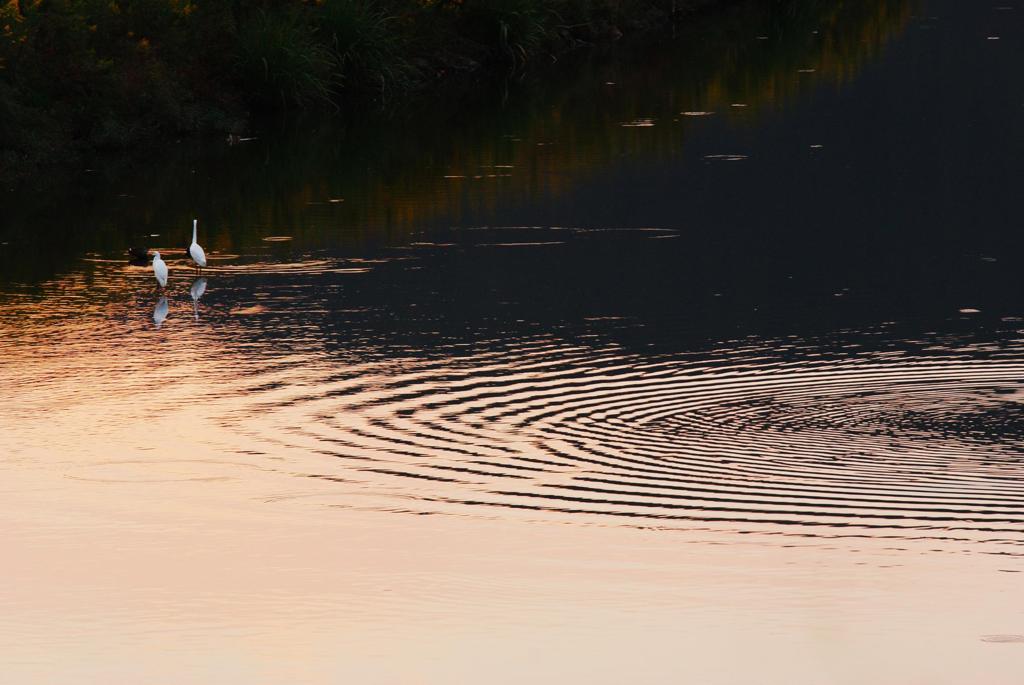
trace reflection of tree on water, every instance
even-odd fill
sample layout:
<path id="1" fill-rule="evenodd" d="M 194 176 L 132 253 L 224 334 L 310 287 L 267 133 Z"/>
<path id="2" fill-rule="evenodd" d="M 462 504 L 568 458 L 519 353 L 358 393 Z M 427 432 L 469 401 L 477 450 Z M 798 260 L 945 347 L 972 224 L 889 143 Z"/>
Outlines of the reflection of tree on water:
<path id="1" fill-rule="evenodd" d="M 78 203 L 56 203 L 46 198 L 47 210 L 22 205 L 23 216 L 51 215 L 43 229 L 62 232 L 68 259 L 81 250 L 122 249 L 133 234 L 153 232 L 175 241 L 167 226 L 184 225 L 198 207 L 210 218 L 209 248 L 230 252 L 268 233 L 286 231 L 307 246 L 338 245 L 341 226 L 346 243 L 394 242 L 440 218 L 458 224 L 462 216 L 490 211 L 499 203 L 560 195 L 591 174 L 630 154 L 671 158 L 685 148 L 689 132 L 698 120 L 679 116 L 682 111 L 715 111 L 714 117 L 740 123 L 767 108 L 783 107 L 811 84 L 848 82 L 910 19 L 914 0 L 876 0 L 858 3 L 780 1 L 768 4 L 749 2 L 712 14 L 662 44 L 616 47 L 614 60 L 583 50 L 530 80 L 528 87 L 514 86 L 506 103 L 501 97 L 423 103 L 395 119 L 349 122 L 300 119 L 280 128 L 276 123 L 262 128 L 259 139 L 235 146 L 209 145 L 200 153 L 188 146 L 148 166 L 102 178 L 87 176 L 97 187 Z M 621 123 L 648 117 L 654 126 L 630 129 Z M 9 224 L 25 225 L 14 206 Z M 75 214 L 62 216 L 58 205 L 75 206 Z M 12 265 L 17 268 L 36 271 L 40 265 Z"/>

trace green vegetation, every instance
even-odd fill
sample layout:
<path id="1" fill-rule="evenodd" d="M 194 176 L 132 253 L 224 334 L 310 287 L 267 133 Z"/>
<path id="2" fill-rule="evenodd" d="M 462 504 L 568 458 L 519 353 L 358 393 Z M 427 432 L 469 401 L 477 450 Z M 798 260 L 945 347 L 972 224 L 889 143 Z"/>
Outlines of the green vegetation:
<path id="1" fill-rule="evenodd" d="M 0 0 L 0 67 L 0 168 L 7 177 L 41 162 L 69 159 L 82 150 L 125 147 L 150 139 L 203 131 L 240 132 L 249 114 L 257 110 L 321 106 L 345 109 L 357 100 L 381 99 L 414 92 L 451 74 L 518 71 L 534 60 L 580 45 L 617 36 L 621 31 L 664 23 L 673 15 L 715 0 L 337 0 Z"/>

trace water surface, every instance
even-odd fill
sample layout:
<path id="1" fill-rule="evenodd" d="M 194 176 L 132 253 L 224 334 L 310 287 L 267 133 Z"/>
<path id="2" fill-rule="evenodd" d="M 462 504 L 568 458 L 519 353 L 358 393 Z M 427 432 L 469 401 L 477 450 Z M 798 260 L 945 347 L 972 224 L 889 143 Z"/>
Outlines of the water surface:
<path id="1" fill-rule="evenodd" d="M 566 57 L 549 69 L 461 99 L 359 123 L 305 119 L 261 124 L 247 143 L 185 143 L 149 162 L 104 160 L 43 192 L 7 193 L 0 232 L 1 530 L 5 543 L 0 640 L 7 683 L 158 682 L 222 683 L 432 682 L 1013 683 L 1021 672 L 1024 614 L 1017 605 L 1024 548 L 1024 390 L 1017 183 L 1024 159 L 1021 8 L 876 0 L 842 8 L 815 2 L 737 4 L 665 39 Z M 133 245 L 159 249 L 172 270 L 167 292 L 122 256 Z M 194 215 L 211 264 L 201 276 L 190 269 L 184 249 Z"/>

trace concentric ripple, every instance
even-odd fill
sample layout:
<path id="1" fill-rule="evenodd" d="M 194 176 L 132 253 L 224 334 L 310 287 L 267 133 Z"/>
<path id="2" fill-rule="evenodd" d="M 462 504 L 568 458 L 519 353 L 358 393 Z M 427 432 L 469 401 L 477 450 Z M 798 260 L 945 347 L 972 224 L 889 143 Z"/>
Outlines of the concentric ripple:
<path id="1" fill-rule="evenodd" d="M 638 526 L 724 526 L 735 530 L 821 535 L 863 535 L 1019 542 L 1024 529 L 1024 469 L 1021 458 L 1024 359 L 1008 353 L 965 350 L 921 356 L 889 352 L 830 358 L 809 349 L 783 354 L 762 342 L 729 346 L 728 352 L 652 357 L 625 353 L 617 347 L 591 348 L 538 338 L 467 357 L 394 360 L 319 379 L 314 383 L 277 382 L 252 389 L 258 405 L 232 418 L 234 428 L 268 444 L 268 451 L 296 449 L 329 457 L 317 477 L 337 480 L 339 491 L 335 504 L 436 513 L 485 513 L 499 508 L 584 521 L 596 517 Z"/>
<path id="2" fill-rule="evenodd" d="M 170 317 L 160 329 L 151 323 L 156 292 L 148 271 L 104 262 L 33 292 L 9 295 L 0 316 L 8 328 L 2 367 L 14 400 L 4 408 L 19 463 L 39 463 L 38 443 L 69 459 L 60 472 L 77 482 L 246 482 L 251 499 L 387 511 L 554 520 L 560 523 L 678 528 L 778 535 L 981 542 L 1012 554 L 1024 539 L 1024 356 L 1015 319 L 998 332 L 922 333 L 912 340 L 885 324 L 817 339 L 749 337 L 712 343 L 653 329 L 636 316 L 595 315 L 565 326 L 534 327 L 518 321 L 477 331 L 417 313 L 438 303 L 437 292 L 411 299 L 403 312 L 382 304 L 374 286 L 406 273 L 395 260 L 334 260 L 311 280 L 304 267 L 293 280 L 286 263 L 239 260 L 238 268 L 212 270 L 201 305 L 191 295 L 189 274 L 172 282 Z M 395 334 L 388 329 L 400 315 L 407 317 Z M 159 437 L 130 433 L 139 424 Z M 253 284 L 269 272 L 278 280 Z"/>

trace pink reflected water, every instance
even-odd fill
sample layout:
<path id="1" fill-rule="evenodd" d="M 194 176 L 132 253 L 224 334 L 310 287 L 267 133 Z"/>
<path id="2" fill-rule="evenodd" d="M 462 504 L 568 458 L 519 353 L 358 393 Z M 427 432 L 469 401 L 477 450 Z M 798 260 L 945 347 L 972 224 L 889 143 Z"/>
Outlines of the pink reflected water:
<path id="1" fill-rule="evenodd" d="M 178 293 L 163 326 L 152 325 L 140 275 L 113 265 L 92 273 L 87 288 L 63 279 L 3 306 L 0 376 L 4 378 L 0 536 L 5 542 L 0 641 L 8 682 L 70 683 L 499 682 L 1016 683 L 1024 618 L 1016 602 L 1021 566 L 1020 466 L 1014 441 L 986 439 L 1013 417 L 1024 362 L 1016 346 L 952 345 L 923 358 L 904 353 L 823 354 L 812 342 L 747 339 L 695 354 L 640 355 L 615 344 L 579 344 L 545 333 L 419 355 L 332 349 L 302 327 L 284 325 L 275 299 L 244 316 L 215 296 L 247 273 L 212 276 L 197 319 L 186 293 Z"/>

